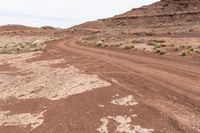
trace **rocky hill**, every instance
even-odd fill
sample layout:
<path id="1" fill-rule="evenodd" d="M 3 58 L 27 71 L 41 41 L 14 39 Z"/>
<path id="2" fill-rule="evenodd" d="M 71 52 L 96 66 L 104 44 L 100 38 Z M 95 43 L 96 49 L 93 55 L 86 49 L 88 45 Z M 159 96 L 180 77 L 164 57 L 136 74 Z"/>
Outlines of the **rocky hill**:
<path id="1" fill-rule="evenodd" d="M 187 55 L 194 55 L 199 54 L 200 50 L 199 51 L 200 43 L 199 45 L 200 27 L 200 0 L 162 0 L 151 5 L 145 6 L 140 8 L 134 9 L 123 14 L 115 16 L 111 18 L 98 20 L 98 21 L 89 22 L 72 28 L 72 31 L 81 31 L 88 34 L 90 30 L 92 34 L 81 40 L 80 39 L 80 43 L 84 45 L 93 45 L 103 47 L 109 47 L 130 49 L 143 51 L 144 52 L 152 52 L 158 53 L 164 55 L 164 54 Z"/>

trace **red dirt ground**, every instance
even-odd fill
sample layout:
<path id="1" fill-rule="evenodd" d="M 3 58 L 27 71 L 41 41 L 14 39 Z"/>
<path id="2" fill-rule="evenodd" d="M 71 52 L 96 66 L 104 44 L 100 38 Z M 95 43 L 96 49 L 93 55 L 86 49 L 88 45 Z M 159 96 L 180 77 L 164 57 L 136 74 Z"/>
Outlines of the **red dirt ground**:
<path id="1" fill-rule="evenodd" d="M 103 48 L 87 46 L 83 46 L 78 43 L 81 39 L 86 37 L 89 41 L 93 39 L 104 37 L 108 39 L 114 38 L 121 39 L 126 41 L 131 38 L 146 37 L 158 38 L 159 37 L 168 37 L 167 40 L 174 39 L 178 42 L 184 38 L 198 38 L 200 33 L 198 20 L 199 0 L 190 1 L 182 0 L 177 1 L 173 0 L 163 0 L 150 6 L 146 6 L 109 19 L 95 21 L 74 27 L 61 32 L 57 31 L 54 34 L 65 36 L 65 39 L 59 40 L 49 43 L 45 49 L 41 52 L 20 54 L 21 55 L 0 55 L 0 87 L 4 87 L 9 89 L 8 93 L 4 94 L 7 90 L 0 88 L 0 133 L 100 133 L 152 133 L 200 133 L 200 54 L 193 54 L 184 57 L 173 54 L 167 54 L 163 56 L 150 52 L 144 52 L 132 50 L 125 50 L 113 48 Z M 79 93 L 67 92 L 68 95 L 61 98 L 57 97 L 63 94 L 56 92 L 69 85 L 67 81 L 73 79 L 73 75 L 69 79 L 63 76 L 64 82 L 60 74 L 67 75 L 69 66 L 76 68 L 74 76 L 78 78 L 79 74 L 87 75 L 89 80 L 91 75 L 100 80 L 110 84 L 105 87 L 96 87 L 96 89 L 86 91 Z M 139 34 L 130 35 L 129 28 L 135 33 L 134 26 L 140 30 L 151 31 L 151 35 L 147 34 L 143 35 Z M 186 32 L 186 26 L 196 27 L 195 32 Z M 87 82 L 72 85 L 71 88 L 87 84 Z M 183 14 L 183 8 L 186 13 L 184 19 L 180 19 L 181 15 L 176 12 Z M 170 35 L 167 33 L 169 27 L 176 27 L 172 30 Z M 49 98 L 46 94 L 52 94 L 52 90 L 56 95 Z M 109 28 L 113 31 L 107 35 L 107 28 Z M 120 33 L 128 30 L 128 35 Z M 89 84 L 96 84 L 98 80 L 91 82 Z M 181 31 L 176 32 L 178 26 Z M 33 89 L 30 94 L 27 90 Z M 61 73 L 63 69 L 67 73 Z M 82 78 L 83 82 L 88 79 Z M 162 25 L 157 24 L 159 20 Z M 50 28 L 52 30 L 51 26 L 42 29 Z M 146 11 L 146 15 L 144 17 L 144 11 Z M 189 19 L 193 21 L 185 21 Z M 53 89 L 48 92 L 51 87 Z M 172 11 L 167 13 L 165 11 Z M 55 84 L 59 86 L 54 87 Z M 27 88 L 23 90 L 19 89 Z M 155 29 L 155 31 L 150 30 Z"/>
<path id="2" fill-rule="evenodd" d="M 73 38 L 52 43 L 46 49 L 39 57 L 28 60 L 28 62 L 34 62 L 34 61 L 58 59 L 62 58 L 66 60 L 65 64 L 58 65 L 53 67 L 64 67 L 70 64 L 82 70 L 88 74 L 98 74 L 103 79 L 113 84 L 112 86 L 87 92 L 80 94 L 71 96 L 65 99 L 54 101 L 43 99 L 36 99 L 24 100 L 12 99 L 2 102 L 1 103 L 1 108 L 12 111 L 12 113 L 17 113 L 30 112 L 30 113 L 43 111 L 44 106 L 47 111 L 44 114 L 44 123 L 40 126 L 32 131 L 28 128 L 23 128 L 10 126 L 6 127 L 0 127 L 0 132 L 13 133 L 13 131 L 22 133 L 31 132 L 37 133 L 52 132 L 78 132 L 76 133 L 85 132 L 97 132 L 97 130 L 101 124 L 100 118 L 101 119 L 108 116 L 128 116 L 136 114 L 137 116 L 131 124 L 138 125 L 150 129 L 154 129 L 154 132 L 199 132 L 199 120 L 200 116 L 199 111 L 200 107 L 199 103 L 200 72 L 199 61 L 200 57 L 186 59 L 170 57 L 161 57 L 153 54 L 151 55 L 147 55 L 135 52 L 133 53 L 125 51 L 102 49 L 88 47 L 84 47 L 74 44 L 78 37 L 73 37 Z M 117 93 L 120 98 L 132 94 L 137 101 L 139 105 L 125 107 L 125 106 L 112 105 L 110 102 Z M 111 124 L 108 129 L 112 133 L 116 126 Z M 100 107 L 97 105 L 104 105 L 104 108 Z"/>

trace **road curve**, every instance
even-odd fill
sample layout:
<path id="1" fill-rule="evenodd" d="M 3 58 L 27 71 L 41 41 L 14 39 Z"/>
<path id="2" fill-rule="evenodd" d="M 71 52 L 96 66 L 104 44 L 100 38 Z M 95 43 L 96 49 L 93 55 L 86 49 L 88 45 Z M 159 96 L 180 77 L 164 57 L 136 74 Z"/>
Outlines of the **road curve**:
<path id="1" fill-rule="evenodd" d="M 200 115 L 200 66 L 198 61 L 180 59 L 184 57 L 170 57 L 166 56 L 162 57 L 158 55 L 138 54 L 140 53 L 115 50 L 107 49 L 81 46 L 76 44 L 77 37 L 66 40 L 62 41 L 56 44 L 57 49 L 57 53 L 61 53 L 62 50 L 72 53 L 86 57 L 93 57 L 103 62 L 112 66 L 111 69 L 118 68 L 124 71 L 128 74 L 131 75 L 128 79 L 116 73 L 101 73 L 101 68 L 95 68 L 97 74 L 108 80 L 114 79 L 118 81 L 118 85 L 124 90 L 138 97 L 142 103 L 158 110 L 175 121 L 179 124 L 186 128 L 193 129 L 198 132 L 200 127 L 199 121 Z M 191 116 L 195 117 L 191 120 Z M 93 63 L 92 61 L 89 63 Z"/>
<path id="2" fill-rule="evenodd" d="M 27 53 L 16 56 L 10 55 L 0 58 L 1 63 L 0 66 L 0 87 L 1 95 L 0 104 L 0 133 L 97 133 L 192 133 L 200 133 L 200 57 L 175 57 L 168 55 L 162 56 L 154 54 L 125 50 L 92 47 L 79 45 L 75 42 L 82 36 L 75 36 L 49 43 L 43 52 L 35 53 Z M 104 83 L 104 87 L 95 87 L 99 83 Z M 92 84 L 94 88 L 87 90 L 88 85 Z M 82 86 L 86 86 L 86 91 L 82 91 Z M 73 89 L 78 87 L 78 91 Z"/>
<path id="3" fill-rule="evenodd" d="M 157 84 L 163 84 L 165 88 L 167 88 L 171 91 L 173 91 L 178 94 L 181 94 L 185 96 L 190 100 L 196 101 L 196 103 L 200 105 L 199 103 L 200 99 L 200 69 L 199 65 L 194 64 L 186 62 L 179 62 L 171 60 L 168 60 L 164 58 L 160 58 L 148 57 L 148 55 L 144 55 L 128 54 L 124 52 L 119 53 L 118 51 L 114 51 L 105 49 L 102 49 L 87 47 L 76 45 L 75 41 L 72 38 L 72 41 L 65 41 L 57 44 L 57 48 L 58 47 L 67 51 L 70 51 L 76 53 L 95 57 L 100 59 L 106 62 L 108 62 L 116 66 L 126 70 L 130 73 L 143 78 L 145 80 L 154 82 Z"/>

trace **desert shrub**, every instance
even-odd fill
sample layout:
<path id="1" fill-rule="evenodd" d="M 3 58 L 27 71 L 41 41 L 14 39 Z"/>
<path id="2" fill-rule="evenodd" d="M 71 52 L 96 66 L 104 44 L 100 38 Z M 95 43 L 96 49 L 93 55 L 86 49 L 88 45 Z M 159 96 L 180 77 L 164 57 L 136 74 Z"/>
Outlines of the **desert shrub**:
<path id="1" fill-rule="evenodd" d="M 104 46 L 102 45 L 104 44 L 103 41 L 98 41 L 97 44 L 98 47 Z"/>
<path id="2" fill-rule="evenodd" d="M 161 47 L 166 47 L 166 45 L 165 44 L 161 44 Z"/>
<path id="3" fill-rule="evenodd" d="M 152 40 L 152 42 L 157 43 L 165 43 L 167 41 L 163 40 Z"/>
<path id="4" fill-rule="evenodd" d="M 182 8 L 179 6 L 177 6 L 176 10 L 178 11 L 182 11 Z"/>
<path id="5" fill-rule="evenodd" d="M 116 45 L 111 44 L 110 47 L 114 47 Z"/>
<path id="6" fill-rule="evenodd" d="M 189 45 L 190 46 L 185 47 L 188 49 L 191 49 L 193 47 Z"/>
<path id="7" fill-rule="evenodd" d="M 105 42 L 107 40 L 105 38 L 101 38 L 100 41 Z"/>
<path id="8" fill-rule="evenodd" d="M 88 43 L 86 40 L 80 40 L 79 44 L 80 43 L 82 45 L 84 45 Z"/>
<path id="9" fill-rule="evenodd" d="M 9 50 L 3 49 L 1 51 L 0 49 L 0 54 L 11 54 L 11 52 Z"/>
<path id="10" fill-rule="evenodd" d="M 181 56 L 186 56 L 187 54 L 186 50 L 185 52 L 184 50 L 181 54 Z"/>
<path id="11" fill-rule="evenodd" d="M 154 49 L 158 49 L 161 48 L 161 45 L 157 44 L 158 45 L 155 45 Z"/>
<path id="12" fill-rule="evenodd" d="M 106 44 L 104 44 L 103 47 L 107 48 L 109 46 Z"/>
<path id="13" fill-rule="evenodd" d="M 160 55 L 165 55 L 166 53 L 166 51 L 162 50 L 160 51 Z"/>
<path id="14" fill-rule="evenodd" d="M 167 32 L 168 35 L 172 35 L 172 33 L 171 32 Z"/>
<path id="15" fill-rule="evenodd" d="M 18 46 L 16 49 L 16 51 L 20 51 L 21 50 Z"/>
<path id="16" fill-rule="evenodd" d="M 166 53 L 166 51 L 165 50 L 157 49 L 156 48 L 155 52 L 161 55 L 165 55 Z"/>
<path id="17" fill-rule="evenodd" d="M 185 49 L 186 47 L 187 46 L 183 45 L 179 47 L 181 49 Z"/>
<path id="18" fill-rule="evenodd" d="M 121 34 L 127 34 L 127 32 L 122 31 Z"/>
<path id="19" fill-rule="evenodd" d="M 122 45 L 120 44 L 115 44 L 114 47 L 120 47 Z"/>
<path id="20" fill-rule="evenodd" d="M 147 45 L 153 46 L 157 45 L 156 44 L 152 42 L 148 42 L 150 43 L 147 43 Z"/>
<path id="21" fill-rule="evenodd" d="M 189 32 L 193 32 L 194 30 L 193 29 L 189 29 Z"/>
<path id="22" fill-rule="evenodd" d="M 155 49 L 157 50 L 154 52 L 159 53 L 162 51 L 160 49 Z"/>
<path id="23" fill-rule="evenodd" d="M 24 45 L 20 45 L 20 46 L 23 50 L 25 47 Z"/>
<path id="24" fill-rule="evenodd" d="M 196 50 L 195 51 L 196 53 L 200 53 L 200 51 Z"/>
<path id="25" fill-rule="evenodd" d="M 36 48 L 31 51 L 36 51 L 34 52 L 39 51 L 42 49 L 38 48 Z"/>
<path id="26" fill-rule="evenodd" d="M 125 49 L 133 49 L 135 47 L 132 45 L 128 45 L 123 48 Z"/>

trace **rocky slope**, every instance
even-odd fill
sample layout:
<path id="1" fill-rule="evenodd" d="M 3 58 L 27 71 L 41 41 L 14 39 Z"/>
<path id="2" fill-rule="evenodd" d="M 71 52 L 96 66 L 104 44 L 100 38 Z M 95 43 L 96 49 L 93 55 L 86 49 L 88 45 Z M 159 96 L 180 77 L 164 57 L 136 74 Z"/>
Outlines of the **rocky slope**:
<path id="1" fill-rule="evenodd" d="M 198 55 L 200 52 L 200 45 L 199 41 L 200 31 L 200 0 L 162 0 L 159 2 L 153 3 L 152 5 L 146 6 L 132 10 L 123 14 L 115 16 L 111 18 L 90 22 L 77 26 L 73 27 L 72 31 L 84 32 L 85 34 L 92 33 L 91 35 L 88 35 L 80 41 L 81 44 L 86 45 L 93 45 L 101 47 L 126 48 L 125 49 L 139 50 L 145 52 L 154 52 L 162 55 L 166 54 L 181 55 Z"/>

